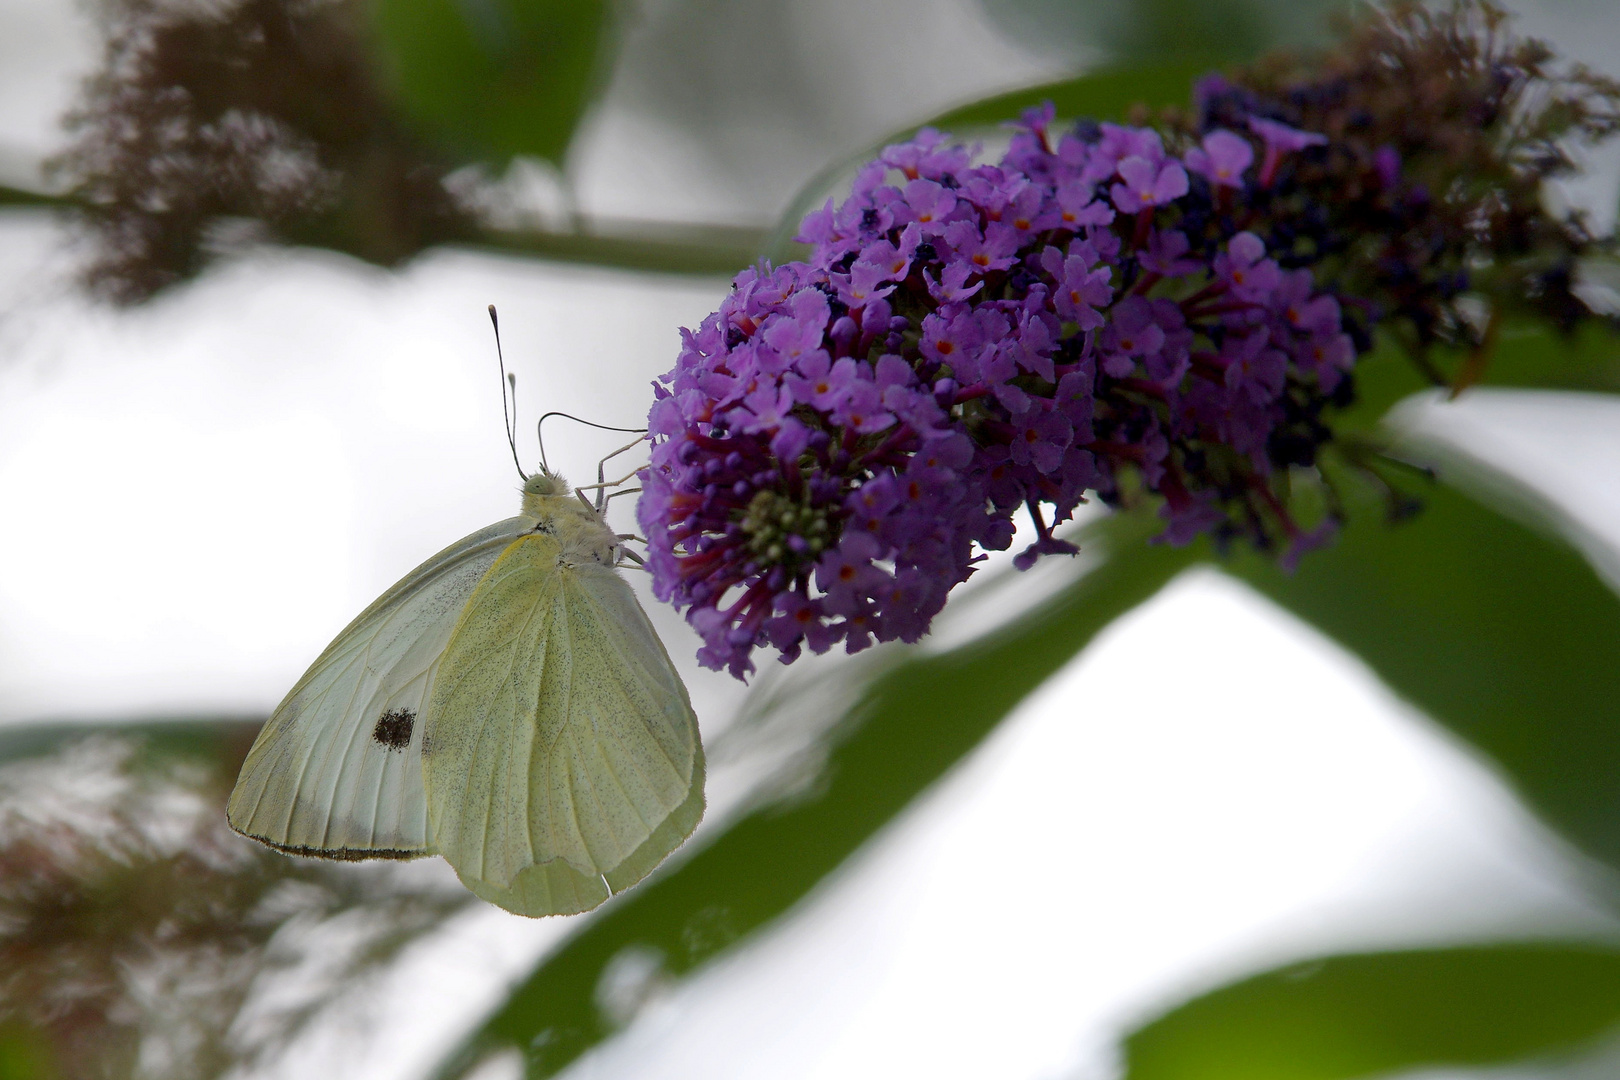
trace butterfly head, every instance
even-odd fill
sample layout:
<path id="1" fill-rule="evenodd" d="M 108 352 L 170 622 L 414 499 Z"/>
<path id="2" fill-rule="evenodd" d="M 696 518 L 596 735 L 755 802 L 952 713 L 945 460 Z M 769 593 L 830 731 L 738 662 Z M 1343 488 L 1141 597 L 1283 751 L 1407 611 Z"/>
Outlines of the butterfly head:
<path id="1" fill-rule="evenodd" d="M 532 517 L 549 516 L 556 504 L 553 500 L 569 496 L 571 490 L 565 478 L 560 474 L 552 472 L 542 466 L 540 470 L 527 477 L 522 487 L 522 515 Z"/>
<path id="2" fill-rule="evenodd" d="M 563 564 L 580 566 L 592 564 L 611 567 L 617 564 L 620 550 L 619 539 L 606 524 L 600 511 L 571 489 L 564 477 L 543 467 L 539 472 L 526 478 L 523 488 L 522 515 L 536 521 L 535 530 L 553 536 L 561 547 L 560 557 Z"/>
<path id="3" fill-rule="evenodd" d="M 526 478 L 522 490 L 525 497 L 549 497 L 567 495 L 570 489 L 566 480 L 561 474 L 549 471 L 543 465 L 540 470 Z"/>

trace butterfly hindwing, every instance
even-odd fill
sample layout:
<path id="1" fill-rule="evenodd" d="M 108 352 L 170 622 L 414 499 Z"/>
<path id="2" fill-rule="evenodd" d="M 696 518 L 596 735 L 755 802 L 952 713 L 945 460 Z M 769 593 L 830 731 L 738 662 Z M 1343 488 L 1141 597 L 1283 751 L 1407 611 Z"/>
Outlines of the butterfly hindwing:
<path id="1" fill-rule="evenodd" d="M 697 727 L 684 687 L 628 585 L 607 565 L 569 560 L 558 538 L 533 532 L 505 550 L 473 592 L 446 648 L 428 704 L 423 763 L 433 843 L 477 895 L 524 915 L 565 914 L 588 909 L 643 877 L 690 834 L 703 812 L 703 762 Z"/>
<path id="2" fill-rule="evenodd" d="M 269 718 L 250 751 L 228 805 L 228 819 L 235 830 L 288 852 L 341 859 L 413 857 L 431 852 L 421 771 L 422 711 L 456 621 L 481 578 L 500 555 L 533 521 L 518 516 L 492 525 L 453 544 L 416 568 L 356 618 L 325 650 Z"/>

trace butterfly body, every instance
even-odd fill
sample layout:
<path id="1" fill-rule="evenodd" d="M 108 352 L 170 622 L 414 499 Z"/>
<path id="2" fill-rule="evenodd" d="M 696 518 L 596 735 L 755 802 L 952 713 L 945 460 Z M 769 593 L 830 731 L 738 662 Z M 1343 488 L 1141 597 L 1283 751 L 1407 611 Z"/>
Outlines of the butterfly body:
<path id="1" fill-rule="evenodd" d="M 644 613 L 616 568 L 622 548 L 600 512 L 572 495 L 563 479 L 544 471 L 526 480 L 520 514 L 462 539 L 413 571 L 344 629 L 273 713 L 245 762 L 227 813 L 236 830 L 289 853 L 346 859 L 443 854 L 474 893 L 522 915 L 564 914 L 585 910 L 641 879 L 689 835 L 703 813 L 703 754 L 687 693 Z"/>

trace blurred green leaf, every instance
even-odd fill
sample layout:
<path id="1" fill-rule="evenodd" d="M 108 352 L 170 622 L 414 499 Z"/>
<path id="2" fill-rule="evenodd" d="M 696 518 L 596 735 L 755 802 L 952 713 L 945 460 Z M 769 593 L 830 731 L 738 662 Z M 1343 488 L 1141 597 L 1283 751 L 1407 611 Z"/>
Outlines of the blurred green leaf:
<path id="1" fill-rule="evenodd" d="M 1431 485 L 1419 492 L 1424 508 L 1412 519 L 1394 528 L 1380 521 L 1382 506 L 1370 492 L 1348 487 L 1350 522 L 1333 547 L 1308 555 L 1291 577 L 1252 552 L 1234 559 L 1226 568 L 1358 655 L 1395 691 L 1498 763 L 1535 810 L 1581 849 L 1620 868 L 1620 622 L 1620 601 L 1581 554 L 1552 534 L 1515 521 L 1530 505 L 1503 479 L 1496 494 L 1476 498 L 1449 485 Z"/>
<path id="2" fill-rule="evenodd" d="M 1620 392 L 1620 329 L 1592 321 L 1584 324 L 1572 335 L 1564 335 L 1548 324 L 1520 324 L 1506 327 L 1484 370 L 1480 384 L 1511 388 L 1539 388 Z"/>
<path id="3" fill-rule="evenodd" d="M 612 42 L 612 6 L 604 0 L 378 0 L 373 6 L 373 23 L 384 66 L 402 108 L 432 140 L 472 156 L 504 162 L 516 155 L 527 155 L 560 164 L 604 68 L 604 56 Z"/>
<path id="4" fill-rule="evenodd" d="M 980 0 L 987 14 L 1009 36 L 1036 52 L 1077 61 L 1101 59 L 1111 65 L 1130 66 L 1189 61 L 1210 66 L 1246 60 L 1273 48 L 1320 43 L 1327 39 L 1329 13 L 1351 9 L 1346 0 L 1060 0 Z"/>
<path id="5" fill-rule="evenodd" d="M 1557 389 L 1620 393 L 1620 333 L 1614 328 L 1590 321 L 1568 336 L 1545 324 L 1522 322 L 1505 326 L 1477 385 L 1524 389 Z M 1408 395 L 1434 389 L 1403 349 L 1386 335 L 1380 338 L 1376 349 L 1358 360 L 1355 372 L 1357 399 L 1351 407 L 1330 418 L 1336 429 L 1364 431 L 1375 429 L 1393 406 Z M 1441 353 L 1436 358 L 1439 368 L 1454 371 L 1460 356 Z"/>
<path id="6" fill-rule="evenodd" d="M 61 1074 L 53 1063 L 46 1038 L 34 1029 L 14 1021 L 0 1021 L 0 1080 L 53 1080 Z"/>
<path id="7" fill-rule="evenodd" d="M 1105 561 L 1033 612 L 981 640 L 943 654 L 910 658 L 879 676 L 839 730 L 818 789 L 790 805 L 763 805 L 742 817 L 679 867 L 625 895 L 551 956 L 443 1069 L 445 1075 L 462 1075 L 491 1051 L 513 1046 L 527 1051 L 530 1076 L 549 1076 L 613 1032 L 612 1024 L 597 1012 L 596 993 L 611 962 L 628 951 L 662 956 L 668 974 L 684 974 L 790 909 L 862 844 L 975 747 L 1029 693 L 1121 614 L 1147 599 L 1194 558 L 1187 552 L 1144 543 L 1144 522 L 1125 517 L 1109 519 L 1083 546 L 1105 554 Z"/>
<path id="8" fill-rule="evenodd" d="M 48 755 L 77 742 L 100 736 L 133 739 L 148 763 L 170 758 L 196 759 L 210 769 L 233 775 L 265 720 L 262 716 L 252 718 L 222 717 L 205 719 L 152 717 L 148 719 L 102 722 L 58 722 L 0 726 L 0 763 Z"/>
<path id="9" fill-rule="evenodd" d="M 1155 108 L 1189 104 L 1193 80 L 1210 70 L 1210 64 L 1197 59 L 1107 68 L 1073 78 L 1006 93 L 955 108 L 927 122 L 931 125 L 947 131 L 996 126 L 1017 118 L 1022 111 L 1052 100 L 1060 118 L 1086 117 L 1101 120 L 1120 120 L 1137 104 Z"/>
<path id="10" fill-rule="evenodd" d="M 1061 116 L 1120 120 L 1133 105 L 1144 104 L 1152 108 L 1189 105 L 1193 80 L 1215 68 L 1251 61 L 1263 53 L 1283 47 L 1324 43 L 1328 37 L 1328 14 L 1351 9 L 1343 0 L 1054 0 L 980 0 L 988 16 L 1009 35 L 1031 49 L 1093 67 L 1086 76 L 1002 95 L 953 110 L 931 123 L 945 129 L 998 124 L 1050 98 Z"/>
<path id="11" fill-rule="evenodd" d="M 63 208 L 77 205 L 72 197 L 36 191 L 4 185 L 0 185 L 0 207 L 17 207 L 34 208 L 38 207 Z"/>
<path id="12" fill-rule="evenodd" d="M 481 230 L 468 246 L 568 262 L 652 272 L 716 276 L 728 279 L 758 258 L 767 234 L 762 230 L 745 227 L 699 226 L 659 223 L 602 222 L 599 218 L 594 224 L 607 226 L 615 231 L 569 232 Z"/>
<path id="13" fill-rule="evenodd" d="M 1620 1025 L 1620 953 L 1594 946 L 1535 944 L 1341 956 L 1270 972 L 1220 989 L 1176 1009 L 1134 1032 L 1126 1041 L 1129 1080 L 1344 1080 L 1427 1066 L 1499 1064 L 1573 1050 Z"/>

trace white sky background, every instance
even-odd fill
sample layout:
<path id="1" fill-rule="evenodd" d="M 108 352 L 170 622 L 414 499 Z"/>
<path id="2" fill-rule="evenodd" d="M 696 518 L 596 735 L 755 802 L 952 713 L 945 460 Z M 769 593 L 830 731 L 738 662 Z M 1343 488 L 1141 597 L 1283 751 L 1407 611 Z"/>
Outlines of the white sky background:
<path id="1" fill-rule="evenodd" d="M 778 928 L 645 1009 L 622 1038 L 579 1065 L 581 1077 L 1106 1077 L 1115 1034 L 1190 988 L 1323 950 L 1599 928 L 1580 895 L 1575 862 L 1536 826 L 1485 768 L 1391 698 L 1357 662 L 1240 586 L 1208 571 L 1188 576 L 1113 628 L 1023 706 L 989 743 Z M 672 364 L 678 325 L 693 325 L 719 300 L 724 283 L 633 275 L 454 252 L 430 254 L 393 276 L 318 252 L 255 254 L 134 313 L 99 310 L 67 290 L 73 257 L 45 217 L 0 214 L 0 722 L 269 709 L 334 632 L 400 574 L 458 536 L 513 512 L 516 482 L 504 444 L 485 304 L 498 303 L 525 419 L 552 407 L 627 426 L 645 409 L 647 380 Z M 825 131 L 773 132 L 766 114 L 748 115 L 699 155 L 633 106 L 645 87 L 616 83 L 572 169 L 585 208 L 625 216 L 766 219 L 825 160 L 948 102 L 1050 75 L 1044 64 L 990 38 L 972 4 L 912 1 L 879 8 L 822 0 L 786 15 L 810 58 L 845 50 L 852 63 L 817 86 L 834 118 Z M 413 1077 L 569 927 L 480 909 L 413 951 L 380 997 L 399 1024 L 369 1028 L 349 1010 L 289 1055 L 284 1075 Z M 1594 534 L 1620 541 L 1620 404 L 1484 393 L 1411 413 L 1422 429 L 1490 452 L 1543 486 Z M 24 179 L 87 57 L 68 5 L 0 0 L 0 181 Z M 737 703 L 737 686 L 690 663 L 694 639 L 665 607 L 649 604 L 712 735 Z M 935 54 L 958 50 L 978 67 L 886 66 L 863 54 L 892 22 Z M 581 479 L 616 437 L 559 423 L 550 429 L 552 461 Z M 1604 8 L 1562 8 L 1529 24 L 1584 49 L 1607 35 L 1578 35 Z M 753 154 L 773 162 L 744 187 L 724 168 Z"/>

